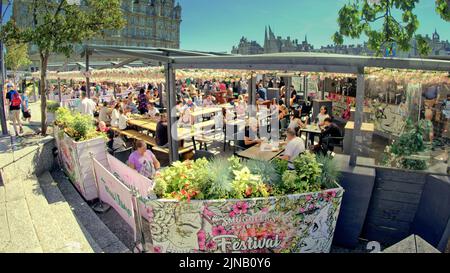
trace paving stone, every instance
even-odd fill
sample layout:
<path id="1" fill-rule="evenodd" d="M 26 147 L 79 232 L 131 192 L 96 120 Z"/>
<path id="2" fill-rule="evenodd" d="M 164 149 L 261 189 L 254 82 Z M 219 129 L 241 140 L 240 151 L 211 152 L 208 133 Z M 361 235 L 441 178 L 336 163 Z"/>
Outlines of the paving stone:
<path id="1" fill-rule="evenodd" d="M 35 231 L 34 227 L 29 211 L 27 203 L 25 199 L 21 199 L 12 201 L 6 203 L 7 217 L 10 231 L 11 239 L 11 243 L 6 250 L 6 252 L 15 252 L 19 253 L 28 252 L 42 252 L 42 249 Z"/>
<path id="2" fill-rule="evenodd" d="M 441 253 L 437 249 L 430 244 L 419 236 L 415 235 L 417 253 Z"/>
<path id="3" fill-rule="evenodd" d="M 71 183 L 66 179 L 58 179 L 58 186 L 64 196 L 64 197 L 69 204 L 77 219 L 80 221 L 86 232 L 90 234 L 97 244 L 102 250 L 106 252 L 104 248 L 112 245 L 117 244 L 120 249 L 120 247 L 127 248 L 123 244 L 107 227 L 99 218 L 96 214 L 91 208 L 88 203 L 84 201 Z"/>
<path id="4" fill-rule="evenodd" d="M 3 186 L 1 186 L 1 181 L 0 184 L 0 203 L 5 203 L 6 201 L 5 191 L 5 187 Z"/>
<path id="5" fill-rule="evenodd" d="M 55 217 L 53 212 L 51 211 L 44 194 L 41 188 L 40 188 L 36 177 L 32 179 L 23 180 L 22 183 L 33 224 L 40 243 L 44 252 L 49 252 L 65 247 L 65 239 L 59 227 L 58 222 Z"/>
<path id="6" fill-rule="evenodd" d="M 54 181 L 49 172 L 46 172 L 38 178 L 40 184 L 46 197 L 50 207 L 66 240 L 66 244 L 80 246 L 73 252 L 80 253 L 85 253 L 100 252 L 102 251 L 90 235 L 82 226 L 74 214 L 72 210 L 59 189 L 56 182 Z M 62 252 L 68 251 L 71 247 L 65 247 Z"/>
<path id="7" fill-rule="evenodd" d="M 25 197 L 23 189 L 22 184 L 18 178 L 17 180 L 6 182 L 4 186 L 5 192 L 5 197 L 6 202 L 9 202 L 19 200 L 24 200 Z"/>
<path id="8" fill-rule="evenodd" d="M 9 244 L 11 240 L 10 235 L 9 226 L 7 218 L 6 204 L 7 203 L 4 202 L 0 203 L 0 251 L 1 253 L 3 247 L 4 249 L 8 243 Z"/>

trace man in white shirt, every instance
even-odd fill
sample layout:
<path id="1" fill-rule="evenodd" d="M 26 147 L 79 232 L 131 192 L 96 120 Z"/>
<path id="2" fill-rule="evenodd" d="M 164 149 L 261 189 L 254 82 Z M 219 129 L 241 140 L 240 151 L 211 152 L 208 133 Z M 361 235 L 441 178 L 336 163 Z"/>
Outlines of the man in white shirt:
<path id="1" fill-rule="evenodd" d="M 290 169 L 294 169 L 294 165 L 292 163 L 301 153 L 305 152 L 305 144 L 303 140 L 299 137 L 296 136 L 296 132 L 292 129 L 288 129 L 287 132 L 287 140 L 288 142 L 284 152 L 282 156 L 280 156 L 280 159 L 286 160 L 289 162 L 288 167 Z"/>
<path id="2" fill-rule="evenodd" d="M 155 107 L 153 103 L 149 103 L 147 107 L 148 112 L 145 114 L 151 118 L 155 118 L 156 114 L 161 112 Z"/>
<path id="3" fill-rule="evenodd" d="M 93 116 L 96 108 L 96 103 L 91 99 L 86 97 L 86 93 L 83 92 L 81 97 L 81 101 L 79 110 L 81 114 L 84 114 Z"/>
<path id="4" fill-rule="evenodd" d="M 129 110 L 127 109 L 120 109 L 119 111 L 120 113 L 118 125 L 118 127 L 120 130 L 124 130 L 127 129 L 128 126 L 127 121 L 128 123 L 128 119 L 127 115 Z"/>

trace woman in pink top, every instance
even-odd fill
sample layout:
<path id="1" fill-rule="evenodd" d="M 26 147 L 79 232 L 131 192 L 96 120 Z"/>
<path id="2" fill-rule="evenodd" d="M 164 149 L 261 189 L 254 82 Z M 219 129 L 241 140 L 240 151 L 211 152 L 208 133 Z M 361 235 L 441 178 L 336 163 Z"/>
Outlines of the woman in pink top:
<path id="1" fill-rule="evenodd" d="M 136 170 L 137 172 L 146 177 L 151 178 L 155 176 L 156 172 L 160 167 L 160 162 L 156 158 L 154 154 L 149 150 L 147 150 L 147 144 L 141 140 L 136 142 L 136 150 L 129 156 L 128 163 L 129 167 Z"/>

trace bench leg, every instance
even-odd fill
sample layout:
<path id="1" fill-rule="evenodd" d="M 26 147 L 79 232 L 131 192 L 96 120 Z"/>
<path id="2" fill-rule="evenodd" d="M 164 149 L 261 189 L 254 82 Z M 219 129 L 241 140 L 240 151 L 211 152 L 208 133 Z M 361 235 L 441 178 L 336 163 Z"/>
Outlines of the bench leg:
<path id="1" fill-rule="evenodd" d="M 194 150 L 197 150 L 196 147 L 195 137 L 192 137 L 192 139 Z"/>

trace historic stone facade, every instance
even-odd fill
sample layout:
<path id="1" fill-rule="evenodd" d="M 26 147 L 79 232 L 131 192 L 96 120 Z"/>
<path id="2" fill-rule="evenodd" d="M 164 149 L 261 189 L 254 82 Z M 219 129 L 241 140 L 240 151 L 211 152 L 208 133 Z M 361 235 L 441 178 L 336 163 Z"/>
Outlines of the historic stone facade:
<path id="1" fill-rule="evenodd" d="M 126 46 L 141 47 L 155 47 L 180 48 L 180 35 L 181 13 L 182 9 L 179 3 L 175 4 L 175 0 L 122 0 L 122 9 L 126 21 L 126 25 L 121 31 L 106 31 L 104 37 L 99 37 L 86 42 L 90 45 L 97 45 Z M 13 17 L 20 26 L 29 26 L 32 24 L 30 7 L 31 1 L 15 0 L 13 7 Z M 55 56 L 51 61 L 60 61 L 62 56 Z M 31 54 L 36 53 L 36 48 L 31 47 Z M 85 1 L 81 0 L 81 6 Z"/>
<path id="2" fill-rule="evenodd" d="M 311 51 L 314 49 L 312 45 L 308 43 L 306 35 L 303 42 L 299 43 L 298 39 L 292 39 L 288 36 L 285 40 L 280 36 L 276 37 L 270 26 L 267 28 L 266 26 L 265 33 L 264 45 L 263 47 L 255 41 L 250 41 L 246 38 L 242 37 L 238 46 L 233 46 L 232 51 L 230 51 L 234 54 L 249 55 L 267 53 L 296 52 L 306 52 Z"/>

